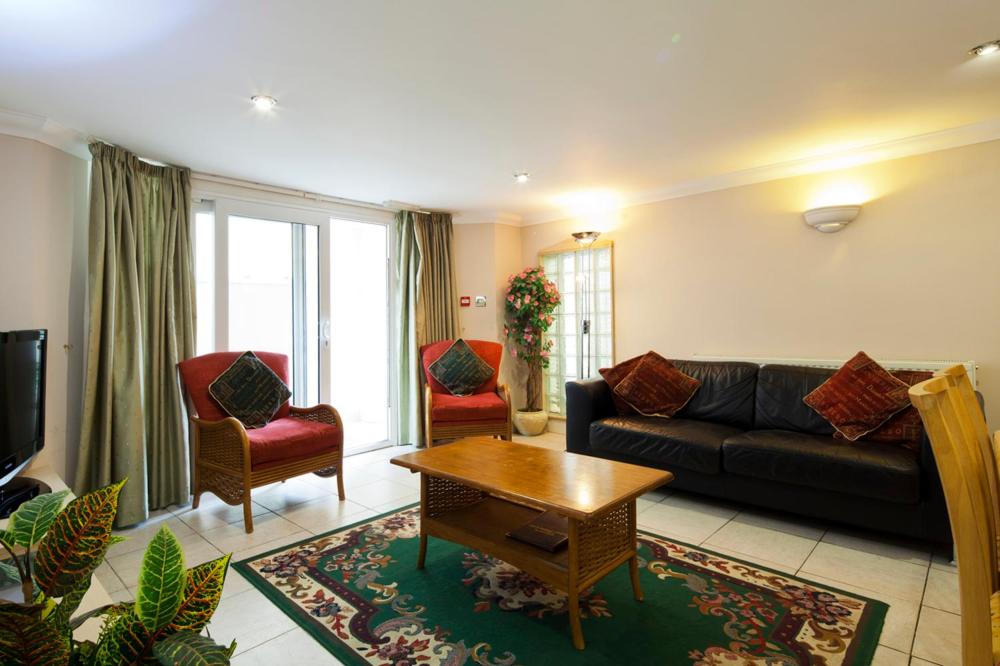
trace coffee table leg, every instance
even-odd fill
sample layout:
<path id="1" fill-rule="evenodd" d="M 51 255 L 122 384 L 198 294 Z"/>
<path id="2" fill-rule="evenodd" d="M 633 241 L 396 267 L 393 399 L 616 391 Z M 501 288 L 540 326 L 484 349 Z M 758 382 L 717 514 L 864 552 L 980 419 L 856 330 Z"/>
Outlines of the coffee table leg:
<path id="1" fill-rule="evenodd" d="M 585 644 L 582 631 L 579 604 L 579 591 L 573 590 L 568 593 L 569 600 L 568 609 L 573 644 L 576 649 L 581 650 L 585 650 Z"/>
<path id="2" fill-rule="evenodd" d="M 635 600 L 640 601 L 644 599 L 640 584 L 638 572 L 638 557 L 636 552 L 629 561 L 630 576 Z M 637 520 L 637 511 L 636 502 L 634 499 L 630 502 L 629 511 L 628 530 L 633 548 L 638 549 L 636 524 Z"/>
<path id="3" fill-rule="evenodd" d="M 633 594 L 636 601 L 643 601 L 644 597 L 640 585 L 638 570 L 638 560 L 637 556 L 633 556 L 629 561 L 629 567 Z"/>
<path id="4" fill-rule="evenodd" d="M 582 631 L 579 604 L 580 535 L 578 520 L 570 518 L 568 522 L 568 601 L 568 610 L 573 646 L 580 651 L 585 648 L 585 644 Z"/>
<path id="5" fill-rule="evenodd" d="M 423 569 L 425 565 L 425 561 L 427 545 L 426 523 L 425 519 L 427 514 L 428 478 L 427 474 L 421 473 L 420 494 L 420 535 L 417 565 L 417 569 Z"/>

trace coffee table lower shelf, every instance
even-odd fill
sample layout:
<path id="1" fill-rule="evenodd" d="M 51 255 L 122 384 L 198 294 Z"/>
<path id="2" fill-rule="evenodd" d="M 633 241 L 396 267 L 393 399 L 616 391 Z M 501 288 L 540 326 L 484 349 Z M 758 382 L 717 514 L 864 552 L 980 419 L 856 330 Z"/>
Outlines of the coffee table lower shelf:
<path id="1" fill-rule="evenodd" d="M 427 551 L 427 537 L 431 536 L 473 548 L 504 561 L 567 593 L 569 618 L 574 646 L 581 650 L 585 646 L 580 624 L 579 595 L 620 565 L 629 563 L 633 592 L 636 600 L 643 600 L 638 578 L 636 551 L 636 508 L 634 499 L 624 502 L 586 520 L 568 518 L 569 544 L 554 553 L 510 538 L 507 533 L 531 521 L 540 514 L 541 510 L 507 500 L 447 479 L 430 476 L 424 473 L 421 477 L 421 505 L 420 544 L 417 567 L 423 569 Z"/>

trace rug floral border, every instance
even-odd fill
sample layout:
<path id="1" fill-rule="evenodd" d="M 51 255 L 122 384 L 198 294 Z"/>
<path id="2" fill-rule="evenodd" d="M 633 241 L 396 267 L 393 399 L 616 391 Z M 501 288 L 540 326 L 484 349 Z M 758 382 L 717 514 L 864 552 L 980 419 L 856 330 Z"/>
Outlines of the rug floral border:
<path id="1" fill-rule="evenodd" d="M 285 614 L 342 662 L 367 666 L 370 662 L 335 638 L 306 611 L 288 602 L 285 596 L 250 567 L 250 563 L 307 543 L 375 521 L 397 513 L 419 507 L 418 501 L 314 535 L 261 552 L 234 563 L 231 566 Z M 825 584 L 821 584 L 753 562 L 735 557 L 639 528 L 638 534 L 665 540 L 764 572 L 813 584 L 826 590 L 851 597 L 866 603 L 860 620 L 858 634 L 854 637 L 850 650 L 852 659 L 861 664 L 872 664 L 889 607 L 885 602 Z"/>

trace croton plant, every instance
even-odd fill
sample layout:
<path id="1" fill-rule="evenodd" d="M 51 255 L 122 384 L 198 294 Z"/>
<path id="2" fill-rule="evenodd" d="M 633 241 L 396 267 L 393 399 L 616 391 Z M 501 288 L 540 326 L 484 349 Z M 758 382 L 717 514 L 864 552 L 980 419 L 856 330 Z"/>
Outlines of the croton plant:
<path id="1" fill-rule="evenodd" d="M 546 278 L 543 267 L 529 267 L 509 277 L 505 305 L 506 322 L 504 328 L 505 335 L 513 347 L 512 355 L 524 361 L 528 365 L 527 391 L 527 411 L 539 411 L 541 402 L 541 380 L 542 370 L 548 367 L 553 341 L 544 339 L 544 334 L 554 321 L 552 314 L 562 300 L 555 284 Z"/>
<path id="2" fill-rule="evenodd" d="M 155 535 L 144 553 L 135 602 L 113 603 L 82 614 L 75 614 L 91 583 L 92 574 L 104 558 L 109 547 L 123 538 L 111 534 L 123 481 L 79 497 L 62 508 L 69 491 L 41 495 L 20 506 L 11 516 L 6 530 L 0 530 L 0 542 L 10 561 L 0 563 L 0 574 L 21 584 L 24 603 L 0 602 L 0 663 L 44 666 L 151 663 L 170 664 L 228 664 L 236 643 L 224 648 L 201 633 L 218 606 L 231 554 L 186 570 L 181 545 L 166 525 Z M 92 617 L 103 617 L 104 625 L 97 642 L 74 640 L 73 631 Z"/>

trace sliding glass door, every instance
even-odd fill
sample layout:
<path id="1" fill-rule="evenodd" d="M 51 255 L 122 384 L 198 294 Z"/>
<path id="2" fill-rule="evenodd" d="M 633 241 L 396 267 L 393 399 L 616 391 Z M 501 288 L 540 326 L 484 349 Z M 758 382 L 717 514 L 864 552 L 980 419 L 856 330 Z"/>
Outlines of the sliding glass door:
<path id="1" fill-rule="evenodd" d="M 258 350 L 279 352 L 289 356 L 292 403 L 301 407 L 324 402 L 336 406 L 345 422 L 345 451 L 354 452 L 391 442 L 390 347 L 389 227 L 385 224 L 335 219 L 321 212 L 218 198 L 195 208 L 196 274 L 198 305 L 198 353 L 216 350 Z"/>
<path id="2" fill-rule="evenodd" d="M 389 350 L 389 239 L 387 225 L 333 219 L 331 226 L 331 258 L 332 324 L 329 337 L 331 349 L 330 395 L 345 422 L 345 435 L 347 450 L 355 449 L 390 439 Z"/>
<path id="3" fill-rule="evenodd" d="M 285 354 L 290 358 L 290 386 L 295 404 L 314 404 L 319 401 L 319 332 L 318 226 L 260 219 L 231 215 L 229 219 L 228 242 L 228 345 L 230 349 L 271 351 Z"/>

